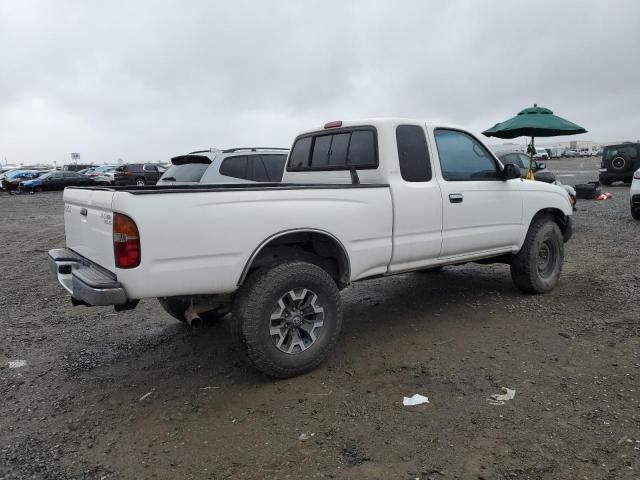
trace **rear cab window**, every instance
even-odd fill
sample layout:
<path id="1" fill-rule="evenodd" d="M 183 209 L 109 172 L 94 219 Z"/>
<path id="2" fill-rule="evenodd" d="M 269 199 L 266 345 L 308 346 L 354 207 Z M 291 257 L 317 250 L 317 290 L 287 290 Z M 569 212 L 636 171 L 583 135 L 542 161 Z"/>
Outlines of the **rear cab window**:
<path id="1" fill-rule="evenodd" d="M 374 127 L 366 126 L 362 127 L 350 127 L 321 131 L 303 135 L 297 138 L 292 149 L 286 171 L 294 172 L 340 170 L 348 170 L 354 167 L 358 169 L 376 169 L 378 165 L 377 133 Z"/>

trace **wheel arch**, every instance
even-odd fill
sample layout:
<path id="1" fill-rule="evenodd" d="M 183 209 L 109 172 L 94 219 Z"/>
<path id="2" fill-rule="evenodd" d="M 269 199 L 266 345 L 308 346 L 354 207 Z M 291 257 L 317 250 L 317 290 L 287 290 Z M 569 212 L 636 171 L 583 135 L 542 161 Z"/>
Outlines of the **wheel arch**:
<path id="1" fill-rule="evenodd" d="M 344 245 L 335 235 L 323 230 L 312 228 L 300 228 L 278 232 L 265 239 L 262 243 L 255 248 L 245 265 L 236 285 L 241 286 L 245 281 L 250 272 L 258 267 L 274 263 L 281 259 L 291 258 L 300 259 L 307 257 L 314 263 L 323 268 L 333 277 L 339 287 L 342 288 L 349 284 L 351 275 L 351 268 L 348 254 Z"/>
<path id="2" fill-rule="evenodd" d="M 529 224 L 529 228 L 535 219 L 542 217 L 547 217 L 552 219 L 556 223 L 557 223 L 563 235 L 564 243 L 568 241 L 572 234 L 571 220 L 570 216 L 565 214 L 561 209 L 552 207 L 542 209 L 538 210 L 532 218 Z"/>

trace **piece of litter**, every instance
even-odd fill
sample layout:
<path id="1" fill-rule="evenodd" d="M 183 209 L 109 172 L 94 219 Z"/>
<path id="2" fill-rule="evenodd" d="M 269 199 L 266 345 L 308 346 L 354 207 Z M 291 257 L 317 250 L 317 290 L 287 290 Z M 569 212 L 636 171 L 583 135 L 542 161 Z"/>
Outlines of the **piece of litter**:
<path id="1" fill-rule="evenodd" d="M 403 400 L 403 405 L 406 406 L 411 406 L 420 405 L 426 403 L 430 403 L 427 397 L 423 396 L 419 394 L 415 394 L 411 397 L 404 397 Z"/>
<path id="2" fill-rule="evenodd" d="M 331 389 L 329 392 L 325 393 L 306 393 L 306 395 L 311 396 L 327 396 L 331 394 L 332 393 Z"/>
<path id="3" fill-rule="evenodd" d="M 201 390 L 217 389 L 221 388 L 218 386 L 205 386 L 207 387 L 202 387 Z"/>
<path id="4" fill-rule="evenodd" d="M 315 435 L 315 433 L 308 434 L 304 433 L 302 433 L 298 438 L 299 440 L 304 441 L 309 439 Z"/>
<path id="5" fill-rule="evenodd" d="M 504 405 L 504 402 L 511 400 L 515 397 L 516 391 L 515 389 L 511 389 L 502 387 L 503 394 L 494 394 L 490 396 L 487 400 L 490 404 L 495 405 Z"/>
<path id="6" fill-rule="evenodd" d="M 149 397 L 153 392 L 151 391 L 145 394 L 141 397 L 140 397 L 139 401 L 142 401 Z"/>
<path id="7" fill-rule="evenodd" d="M 26 366 L 27 363 L 26 360 L 13 360 L 8 363 L 10 369 L 20 368 Z"/>

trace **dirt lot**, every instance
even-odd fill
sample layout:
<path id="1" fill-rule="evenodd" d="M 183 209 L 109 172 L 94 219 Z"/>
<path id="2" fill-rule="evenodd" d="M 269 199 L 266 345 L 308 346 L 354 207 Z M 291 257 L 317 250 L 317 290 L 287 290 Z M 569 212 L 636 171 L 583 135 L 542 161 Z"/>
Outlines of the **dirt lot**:
<path id="1" fill-rule="evenodd" d="M 144 300 L 135 311 L 116 314 L 109 308 L 74 307 L 47 270 L 46 250 L 64 245 L 61 193 L 11 197 L 0 194 L 0 231 L 3 251 L 0 314 L 0 477 L 8 479 L 274 478 L 401 479 L 640 479 L 640 251 L 638 245 L 640 224 L 630 219 L 627 186 L 614 186 L 612 201 L 580 201 L 560 286 L 547 296 L 527 296 L 514 289 L 506 266 L 460 266 L 435 274 L 416 273 L 360 283 L 344 291 L 345 329 L 334 355 L 318 371 L 283 382 L 267 378 L 245 365 L 230 339 L 228 321 L 195 332 L 168 317 L 155 300 Z M 596 178 L 596 159 L 547 162 L 566 184 Z M 514 400 L 492 406 L 486 399 L 503 387 L 517 390 Z M 428 396 L 431 404 L 403 408 L 402 398 L 416 393 Z M 26 360 L 25 367 L 8 368 L 13 360 Z"/>

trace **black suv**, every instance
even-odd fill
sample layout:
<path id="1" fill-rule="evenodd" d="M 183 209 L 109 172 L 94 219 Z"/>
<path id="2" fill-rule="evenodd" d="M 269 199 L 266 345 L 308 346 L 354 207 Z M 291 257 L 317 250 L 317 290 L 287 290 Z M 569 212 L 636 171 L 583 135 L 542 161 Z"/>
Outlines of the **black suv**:
<path id="1" fill-rule="evenodd" d="M 78 171 L 93 167 L 95 165 L 85 164 L 74 163 L 70 164 L 67 164 L 62 167 L 62 171 L 67 171 L 78 172 Z"/>
<path id="2" fill-rule="evenodd" d="M 640 167 L 640 143 L 629 143 L 605 146 L 603 149 L 602 160 L 599 177 L 600 183 L 604 185 L 611 185 L 612 182 L 618 181 L 631 182 L 635 171 Z"/>
<path id="3" fill-rule="evenodd" d="M 123 186 L 136 185 L 140 186 L 147 185 L 155 185 L 159 179 L 161 175 L 156 164 L 150 163 L 139 163 L 137 164 L 128 164 L 117 167 L 114 172 L 114 185 L 119 186 Z"/>

